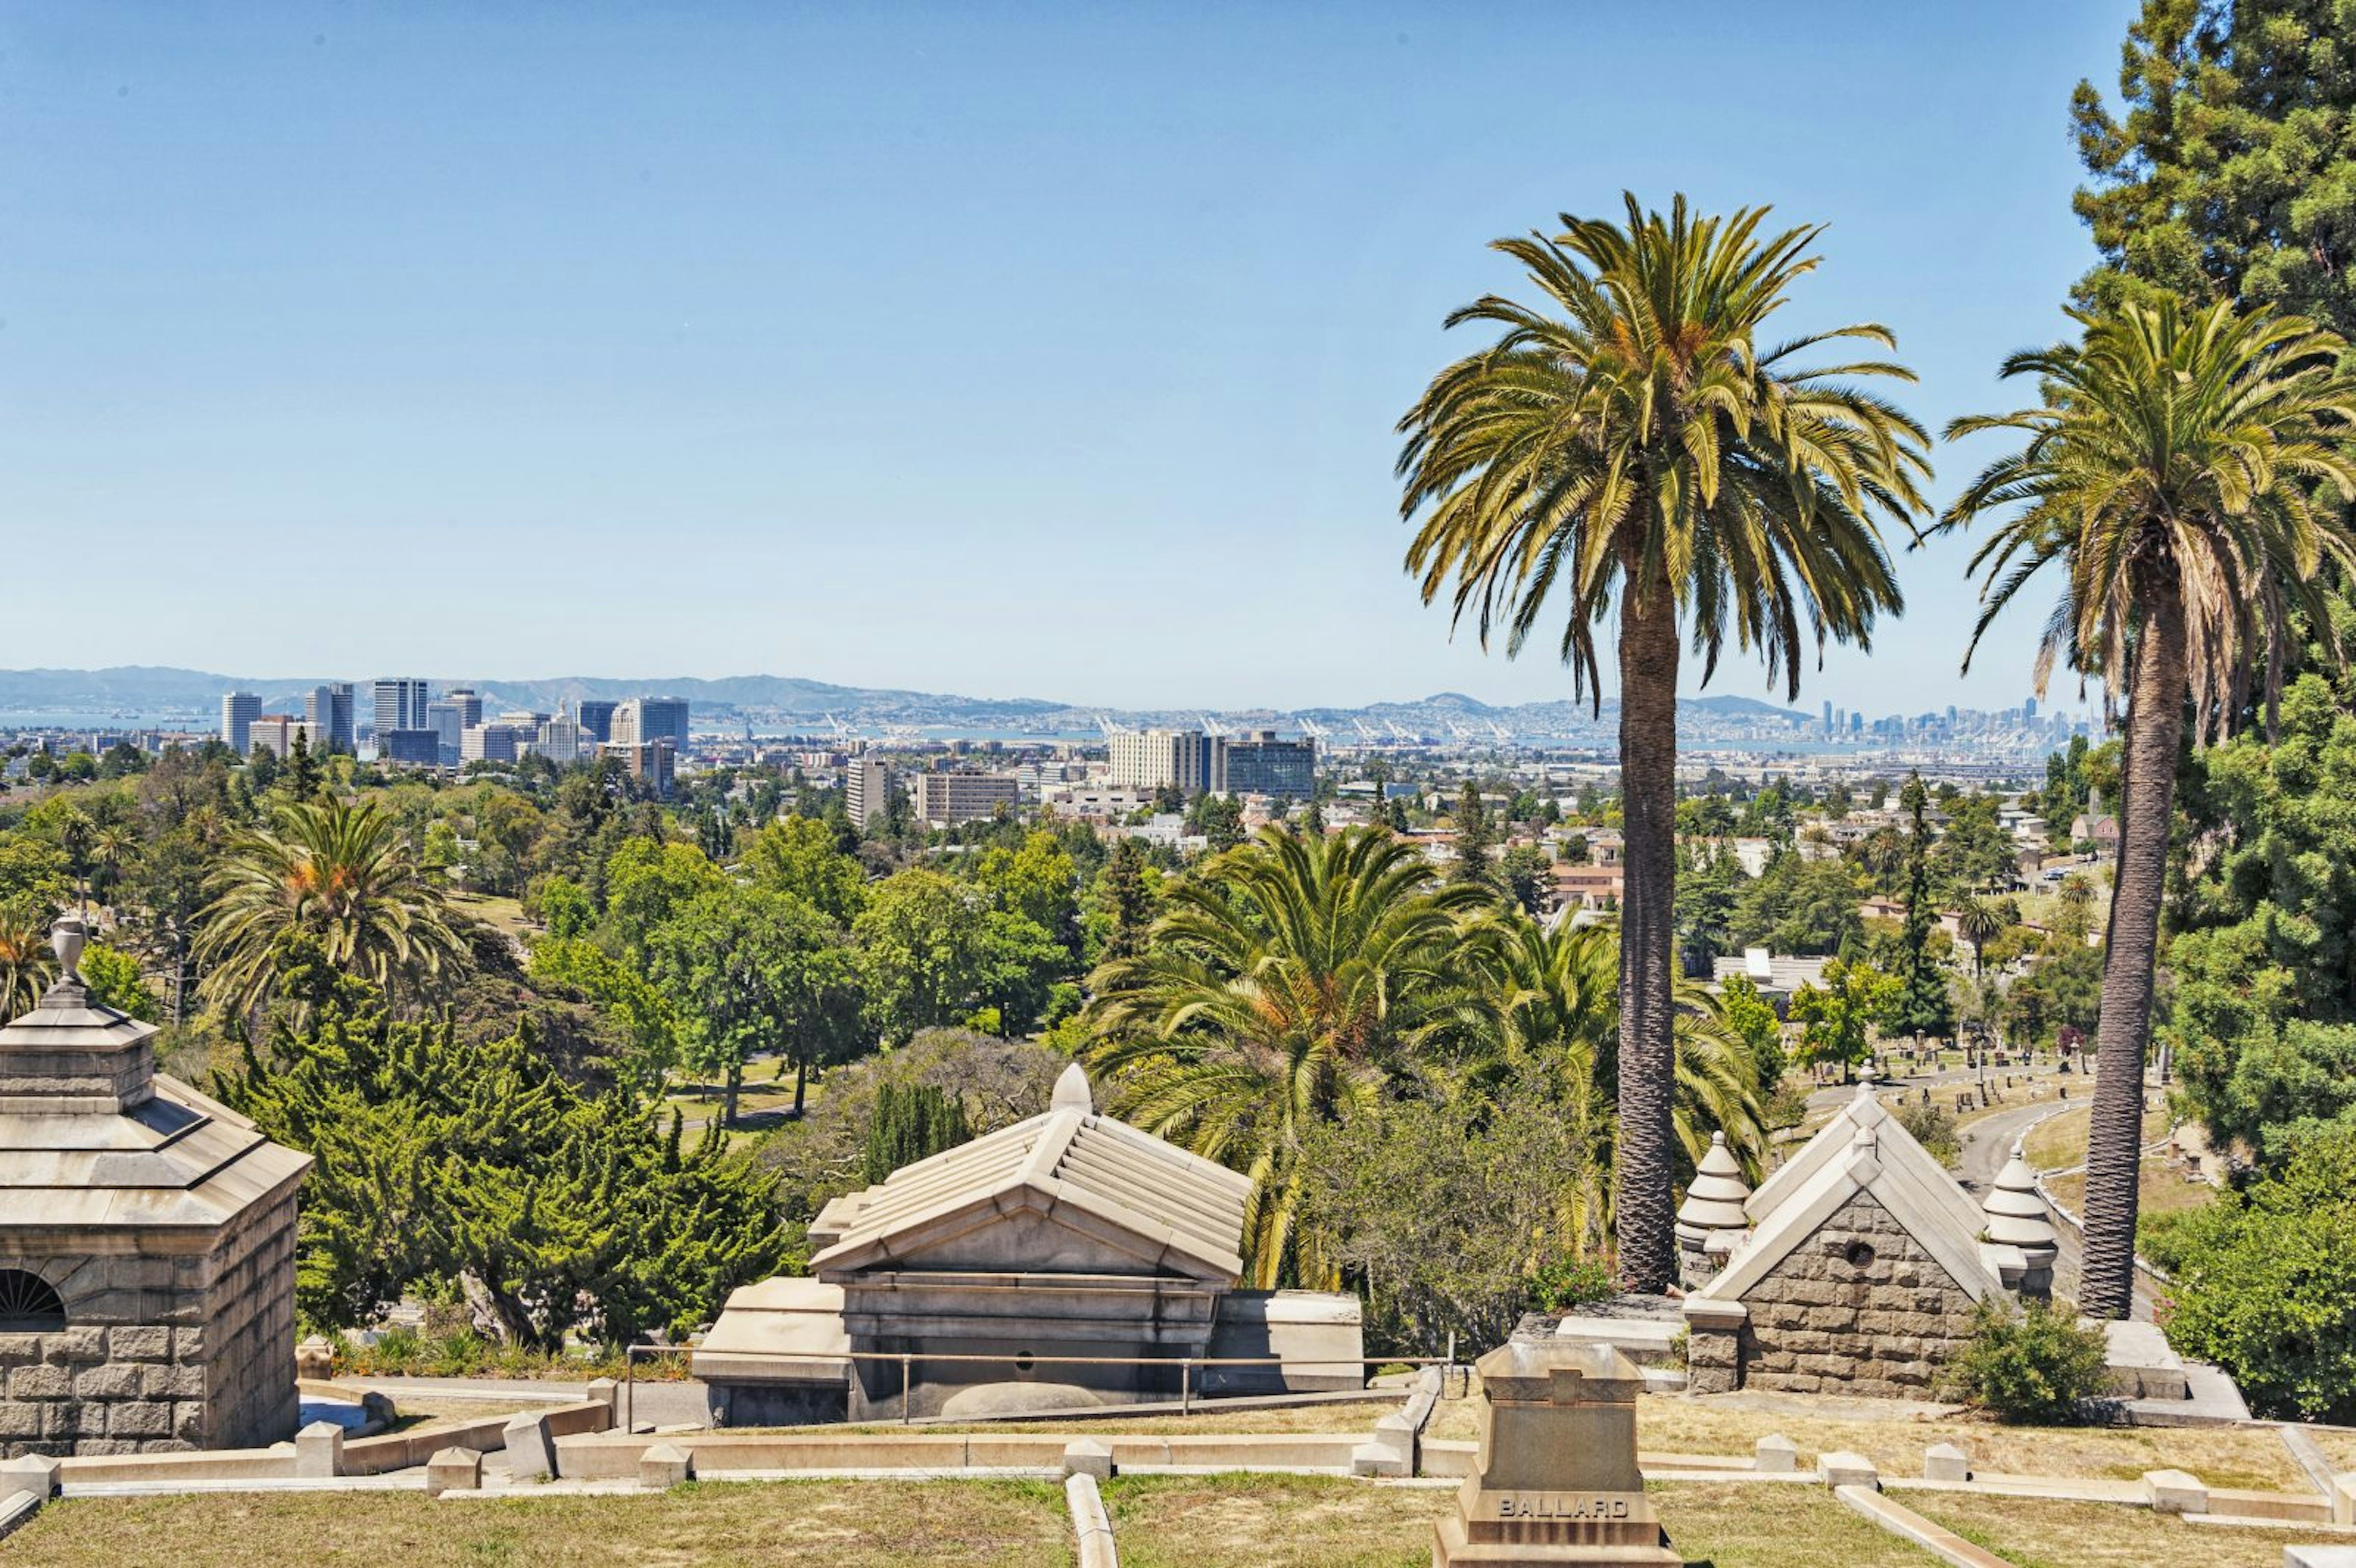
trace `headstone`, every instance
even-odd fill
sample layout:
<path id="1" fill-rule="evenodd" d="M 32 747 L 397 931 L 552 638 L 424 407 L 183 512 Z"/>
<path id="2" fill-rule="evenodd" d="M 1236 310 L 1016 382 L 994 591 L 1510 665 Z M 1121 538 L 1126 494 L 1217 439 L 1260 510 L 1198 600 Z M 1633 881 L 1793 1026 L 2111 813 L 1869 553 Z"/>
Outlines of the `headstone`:
<path id="1" fill-rule="evenodd" d="M 436 1497 L 446 1491 L 473 1491 L 480 1489 L 482 1456 L 478 1451 L 458 1446 L 450 1446 L 434 1453 L 426 1465 L 425 1489 L 428 1497 Z"/>
<path id="2" fill-rule="evenodd" d="M 644 1451 L 639 1461 L 638 1478 L 640 1485 L 650 1489 L 664 1489 L 690 1479 L 693 1473 L 692 1457 L 684 1450 L 670 1444 L 658 1444 Z"/>
<path id="3" fill-rule="evenodd" d="M 1477 1361 L 1484 1399 L 1474 1468 L 1458 1493 L 1456 1511 L 1436 1524 L 1435 1568 L 1530 1568 L 1575 1563 L 1589 1568 L 1681 1568 L 1682 1557 L 1670 1549 L 1636 1465 L 1635 1407 L 1643 1374 L 1624 1354 L 1607 1345 L 1544 1341 L 1506 1343 Z"/>
<path id="4" fill-rule="evenodd" d="M 1789 1439 L 1779 1434 L 1760 1438 L 1754 1445 L 1754 1471 L 1769 1474 L 1794 1474 L 1798 1469 L 1796 1446 Z"/>
<path id="5" fill-rule="evenodd" d="M 1970 1478 L 1970 1464 L 1968 1452 L 1956 1445 L 1942 1443 L 1931 1446 L 1925 1453 L 1924 1476 L 1926 1479 L 1937 1481 L 1964 1482 Z"/>

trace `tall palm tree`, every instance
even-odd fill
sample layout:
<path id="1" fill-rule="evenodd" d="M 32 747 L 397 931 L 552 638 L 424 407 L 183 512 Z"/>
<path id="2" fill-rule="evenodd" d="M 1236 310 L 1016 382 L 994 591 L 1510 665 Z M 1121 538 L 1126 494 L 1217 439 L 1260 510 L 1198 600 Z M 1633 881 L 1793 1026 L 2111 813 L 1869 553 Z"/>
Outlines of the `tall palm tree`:
<path id="1" fill-rule="evenodd" d="M 215 898 L 204 913 L 196 955 L 212 967 L 201 984 L 208 999 L 243 1012 L 257 1008 L 273 988 L 286 941 L 299 937 L 316 943 L 329 965 L 383 987 L 432 976 L 465 959 L 466 946 L 450 926 L 444 892 L 424 873 L 397 820 L 373 802 L 355 804 L 329 795 L 290 805 L 279 810 L 274 829 L 249 833 L 234 842 L 214 880 Z"/>
<path id="2" fill-rule="evenodd" d="M 15 1019 L 32 1009 L 37 1003 L 55 970 L 48 933 L 21 910 L 0 906 L 0 1022 Z"/>
<path id="3" fill-rule="evenodd" d="M 1901 606 L 1878 520 L 1912 524 L 1929 471 L 1924 431 L 1858 379 L 1913 379 L 1901 365 L 1872 359 L 1803 368 L 1796 357 L 1844 339 L 1894 346 L 1885 327 L 1862 324 L 1769 345 L 1758 336 L 1795 280 L 1815 266 L 1813 226 L 1763 235 L 1764 208 L 1697 218 L 1679 196 L 1666 218 L 1626 197 L 1626 224 L 1563 216 L 1563 234 L 1501 240 L 1494 247 L 1522 264 L 1543 298 L 1537 306 L 1487 295 L 1448 318 L 1496 330 L 1495 341 L 1442 369 L 1401 422 L 1402 516 L 1423 520 L 1407 559 L 1428 603 L 1448 592 L 1456 622 L 1472 615 L 1483 644 L 1502 625 L 1509 655 L 1518 654 L 1559 590 L 1563 625 L 1558 646 L 1579 692 L 1601 700 L 1596 628 L 1617 604 L 1621 764 L 1627 864 L 1621 953 L 1620 1255 L 1624 1285 L 1663 1290 L 1675 1275 L 1671 1103 L 1674 1066 L 1673 898 L 1676 712 L 1682 632 L 1689 635 L 1707 682 L 1727 645 L 1759 653 L 1796 698 L 1803 658 L 1829 638 L 1867 644 L 1877 615 Z"/>
<path id="4" fill-rule="evenodd" d="M 2101 679 L 2127 703 L 2121 835 L 2097 1033 L 2099 1061 L 2088 1164 L 2083 1308 L 2095 1316 L 2124 1317 L 2131 1308 L 2143 1085 L 2176 769 L 2189 719 L 2197 742 L 2218 737 L 2237 723 L 2257 684 L 2270 725 L 2294 607 L 2321 614 L 2324 565 L 2356 563 L 2356 542 L 2343 508 L 2318 500 L 2319 490 L 2356 500 L 2356 464 L 2345 443 L 2356 421 L 2356 381 L 2340 368 L 2345 343 L 2303 319 L 2161 301 L 2106 315 L 2078 314 L 2082 341 L 2010 356 L 2003 374 L 2038 378 L 2046 400 L 2035 409 L 1954 421 L 1950 436 L 2004 430 L 2027 440 L 1987 467 L 1942 517 L 1942 528 L 2009 513 L 1973 559 L 1986 605 L 1971 645 L 2038 571 L 2058 564 L 2065 585 L 2043 632 L 2038 668 L 2040 687 L 2057 658 Z"/>
<path id="5" fill-rule="evenodd" d="M 1101 965 L 1093 977 L 1091 1065 L 1110 1076 L 1115 1114 L 1253 1178 L 1245 1236 L 1247 1277 L 1259 1289 L 1293 1282 L 1330 1289 L 1339 1275 L 1318 1241 L 1297 1225 L 1301 1191 L 1298 1146 L 1312 1125 L 1374 1111 L 1392 1077 L 1410 1072 L 1418 1032 L 1447 1014 L 1454 996 L 1453 955 L 1464 919 L 1492 907 L 1494 894 L 1472 883 L 1442 886 L 1419 848 L 1380 829 L 1350 829 L 1327 838 L 1269 827 L 1168 891 L 1141 953 Z"/>
<path id="6" fill-rule="evenodd" d="M 1990 899 L 1971 895 L 1958 908 L 1958 927 L 1963 939 L 1973 948 L 1976 977 L 1985 972 L 1985 947 L 2018 922 L 2018 906 L 2011 899 Z"/>

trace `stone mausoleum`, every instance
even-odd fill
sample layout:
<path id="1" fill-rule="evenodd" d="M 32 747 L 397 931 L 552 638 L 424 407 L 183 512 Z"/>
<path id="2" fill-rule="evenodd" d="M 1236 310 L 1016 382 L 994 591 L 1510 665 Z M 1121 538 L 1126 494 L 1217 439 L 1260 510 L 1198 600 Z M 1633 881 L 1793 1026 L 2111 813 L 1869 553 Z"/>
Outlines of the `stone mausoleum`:
<path id="1" fill-rule="evenodd" d="M 1087 1075 L 1075 1064 L 1058 1083 L 1048 1111 L 900 1169 L 883 1182 L 830 1202 L 811 1226 L 810 1276 L 776 1278 L 736 1291 L 694 1358 L 694 1372 L 708 1384 L 715 1424 L 744 1425 L 916 1415 L 976 1416 L 1240 1393 L 1336 1390 L 1364 1385 L 1359 1305 L 1351 1296 L 1237 1290 L 1248 1179 L 1096 1111 Z M 1201 1366 L 1229 1359 L 1264 1365 Z"/>
<path id="2" fill-rule="evenodd" d="M 0 1030 L 0 1455 L 95 1455 L 264 1445 L 293 1435 L 298 1417 L 293 1310 L 297 1191 L 310 1158 L 269 1142 L 247 1121 L 154 1068 L 153 1027 L 91 1002 L 76 970 L 86 933 L 70 919 L 54 934 L 62 974 L 33 1010 Z"/>
<path id="3" fill-rule="evenodd" d="M 1739 1388 L 1925 1398 L 1972 1330 L 1975 1307 L 1983 1300 L 2050 1295 L 2056 1249 L 2054 1232 L 2024 1168 L 2008 1167 L 1983 1208 L 1967 1193 L 1873 1095 L 1869 1081 L 1833 1120 L 1753 1192 L 1745 1192 L 1722 1148 L 1705 1158 L 1680 1217 L 1679 1236 L 1687 1270 L 1689 1387 L 1700 1393 Z"/>

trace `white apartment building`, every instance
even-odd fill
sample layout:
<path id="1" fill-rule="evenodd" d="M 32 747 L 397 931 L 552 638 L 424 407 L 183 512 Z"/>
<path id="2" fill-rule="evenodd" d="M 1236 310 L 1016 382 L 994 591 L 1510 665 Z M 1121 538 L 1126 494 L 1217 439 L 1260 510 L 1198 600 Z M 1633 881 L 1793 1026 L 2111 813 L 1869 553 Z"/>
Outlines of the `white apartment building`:
<path id="1" fill-rule="evenodd" d="M 1021 790 L 1013 774 L 1002 773 L 940 772 L 914 774 L 910 780 L 910 802 L 913 816 L 931 827 L 942 827 L 992 816 L 1001 806 L 1012 807 L 1019 804 Z"/>
<path id="2" fill-rule="evenodd" d="M 1108 739 L 1108 764 L 1104 783 L 1111 786 L 1151 792 L 1173 784 L 1192 795 L 1214 788 L 1218 739 L 1197 730 L 1150 730 L 1115 733 Z"/>
<path id="3" fill-rule="evenodd" d="M 864 755 L 849 759 L 842 768 L 846 812 L 854 826 L 863 829 L 886 817 L 894 783 L 892 771 L 878 758 Z"/>

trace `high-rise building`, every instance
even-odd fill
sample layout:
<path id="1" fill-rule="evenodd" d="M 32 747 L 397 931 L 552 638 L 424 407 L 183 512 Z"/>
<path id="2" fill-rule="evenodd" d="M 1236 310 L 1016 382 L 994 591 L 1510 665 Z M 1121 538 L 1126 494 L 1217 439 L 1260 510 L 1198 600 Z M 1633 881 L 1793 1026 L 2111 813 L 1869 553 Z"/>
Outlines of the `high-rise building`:
<path id="1" fill-rule="evenodd" d="M 1019 803 L 1019 784 L 1012 773 L 952 771 L 914 774 L 910 780 L 912 815 L 932 827 L 946 827 L 993 816 L 1001 806 L 1012 807 Z"/>
<path id="2" fill-rule="evenodd" d="M 354 752 L 354 688 L 351 682 L 337 682 L 316 687 L 306 698 L 305 721 L 309 738 L 307 743 L 311 750 L 338 752 L 348 754 Z"/>
<path id="3" fill-rule="evenodd" d="M 268 752 L 283 759 L 290 753 L 296 737 L 303 738 L 306 750 L 316 752 L 320 748 L 317 738 L 310 733 L 306 720 L 286 714 L 259 714 L 252 720 L 249 730 L 249 755 Z"/>
<path id="4" fill-rule="evenodd" d="M 519 744 L 530 739 L 528 733 L 510 724 L 496 722 L 469 727 L 461 732 L 459 755 L 462 763 L 481 762 L 513 763 L 519 754 Z"/>
<path id="5" fill-rule="evenodd" d="M 460 731 L 478 726 L 483 722 L 484 708 L 482 698 L 471 688 L 460 687 L 445 691 L 441 700 L 455 707 L 458 713 Z"/>
<path id="6" fill-rule="evenodd" d="M 894 787 L 894 773 L 878 758 L 864 755 L 850 758 L 843 770 L 846 813 L 854 825 L 863 829 L 888 816 L 891 792 Z"/>
<path id="7" fill-rule="evenodd" d="M 221 699 L 220 738 L 230 748 L 241 756 L 250 752 L 252 725 L 261 713 L 261 700 L 258 695 L 242 691 L 225 694 Z"/>
<path id="8" fill-rule="evenodd" d="M 431 728 L 426 717 L 429 697 L 428 681 L 418 677 L 380 677 L 373 685 L 373 728 L 382 752 L 382 738 L 390 732 L 399 731 L 422 731 Z"/>
<path id="9" fill-rule="evenodd" d="M 568 766 L 592 753 L 594 742 L 585 737 L 581 724 L 569 715 L 559 713 L 540 725 L 533 744 L 534 752 L 561 766 Z"/>
<path id="10" fill-rule="evenodd" d="M 1151 791 L 1173 784 L 1191 795 L 1212 789 L 1222 740 L 1197 730 L 1150 730 L 1115 733 L 1108 741 L 1108 786 Z"/>
<path id="11" fill-rule="evenodd" d="M 375 736 L 379 761 L 389 767 L 432 767 L 440 765 L 442 759 L 439 734 L 432 728 L 380 730 Z"/>
<path id="12" fill-rule="evenodd" d="M 1834 732 L 1836 722 L 1834 706 L 1830 699 L 1825 699 L 1822 705 L 1822 724 L 1826 734 L 1829 735 Z"/>
<path id="13" fill-rule="evenodd" d="M 601 743 L 612 738 L 612 722 L 619 703 L 610 699 L 582 699 L 575 704 L 574 710 L 576 719 L 586 738 Z"/>
<path id="14" fill-rule="evenodd" d="M 618 703 L 612 717 L 608 739 L 617 744 L 638 744 L 656 740 L 668 740 L 680 753 L 686 750 L 688 739 L 689 703 L 681 699 L 654 697 L 634 698 Z"/>
<path id="15" fill-rule="evenodd" d="M 600 760 L 611 758 L 618 761 L 627 775 L 649 787 L 658 795 L 669 795 L 674 780 L 675 752 L 667 739 L 632 743 L 606 742 L 596 748 Z"/>
<path id="16" fill-rule="evenodd" d="M 2025 699 L 2022 709 L 2024 722 L 2032 724 L 2036 721 L 2038 710 L 2038 700 L 2033 695 Z"/>
<path id="17" fill-rule="evenodd" d="M 462 708 L 457 704 L 445 699 L 428 703 L 426 710 L 426 728 L 435 732 L 443 763 L 454 765 L 459 759 L 460 738 L 466 726 Z"/>
<path id="18" fill-rule="evenodd" d="M 1229 795 L 1261 795 L 1278 798 L 1306 799 L 1314 794 L 1316 748 L 1314 739 L 1280 740 L 1274 731 L 1260 731 L 1246 738 L 1226 740 L 1216 748 L 1214 790 Z"/>

